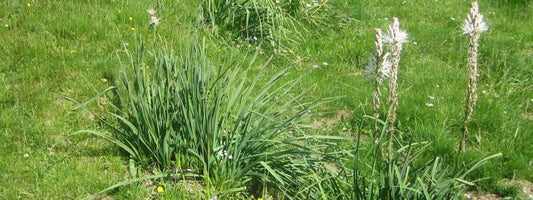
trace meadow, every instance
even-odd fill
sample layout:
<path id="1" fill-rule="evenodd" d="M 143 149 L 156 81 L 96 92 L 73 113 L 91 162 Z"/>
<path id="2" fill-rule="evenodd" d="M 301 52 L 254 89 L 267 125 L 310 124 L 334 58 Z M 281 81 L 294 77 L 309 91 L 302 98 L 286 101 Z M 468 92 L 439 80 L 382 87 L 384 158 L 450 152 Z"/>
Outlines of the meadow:
<path id="1" fill-rule="evenodd" d="M 471 2 L 458 0 L 378 0 L 281 1 L 287 10 L 298 11 L 272 23 L 273 31 L 258 39 L 245 34 L 262 34 L 263 29 L 250 29 L 224 24 L 215 27 L 215 18 L 198 17 L 211 10 L 199 8 L 203 3 L 217 1 L 171 0 L 146 1 L 110 0 L 57 1 L 53 0 L 15 1 L 0 2 L 0 170 L 0 199 L 73 199 L 90 198 L 104 190 L 97 198 L 108 199 L 273 199 L 288 198 L 357 199 L 383 197 L 386 189 L 407 195 L 406 187 L 440 188 L 426 185 L 425 175 L 443 175 L 429 177 L 435 184 L 453 190 L 431 199 L 461 198 L 463 191 L 493 194 L 514 199 L 532 198 L 522 194 L 519 183 L 533 183 L 533 2 L 525 0 L 480 0 L 479 5 L 489 29 L 481 35 L 479 43 L 478 100 L 469 127 L 466 152 L 459 151 L 464 115 L 465 93 L 468 82 L 468 37 L 462 34 L 461 26 L 470 10 Z M 163 102 L 188 101 L 181 96 L 198 95 L 202 101 L 181 103 L 170 111 L 154 105 L 153 109 L 172 122 L 177 113 L 185 113 L 178 123 L 195 125 L 169 133 L 198 132 L 207 134 L 223 125 L 233 129 L 238 141 L 250 139 L 241 135 L 261 138 L 236 147 L 225 133 L 214 140 L 200 135 L 174 141 L 180 148 L 194 142 L 198 147 L 184 147 L 183 154 L 159 154 L 150 159 L 139 153 L 130 153 L 126 148 L 96 135 L 125 130 L 124 134 L 144 130 L 129 124 L 147 123 L 146 131 L 150 133 L 152 121 L 141 117 L 142 87 L 146 85 L 146 91 L 157 88 L 169 95 L 151 94 Z M 382 123 L 373 120 L 372 86 L 363 72 L 374 49 L 374 28 L 386 30 L 396 16 L 409 37 L 403 48 L 399 67 L 399 99 L 395 127 L 396 158 L 391 160 L 393 153 L 384 151 Z M 162 71 L 140 76 L 146 70 L 162 66 L 213 66 L 212 72 L 167 68 L 184 78 L 167 85 L 169 79 L 157 79 Z M 204 87 L 178 88 L 174 85 L 186 85 L 191 81 L 211 83 L 213 90 L 201 94 Z M 146 83 L 125 91 L 124 77 Z M 209 108 L 218 118 L 197 123 L 199 117 L 206 117 L 203 108 Z M 220 142 L 224 148 L 211 149 L 201 141 Z M 379 169 L 393 171 L 398 168 L 398 179 L 380 173 Z M 154 9 L 159 22 L 151 25 L 149 9 Z M 410 170 L 424 175 L 420 180 L 403 173 Z M 245 159 L 224 150 L 252 154 Z M 230 104 L 218 103 L 210 98 L 231 99 Z M 374 193 L 360 183 L 376 184 Z M 383 106 L 380 111 L 382 122 L 388 114 Z M 229 161 L 240 159 L 247 161 L 238 166 Z M 105 114 L 117 110 L 123 118 Z M 252 160 L 270 156 L 278 160 Z M 167 130 L 175 128 L 171 123 L 163 124 Z M 488 156 L 491 160 L 475 165 Z M 117 106 L 124 96 L 124 106 Z M 181 112 L 188 109 L 199 112 Z"/>

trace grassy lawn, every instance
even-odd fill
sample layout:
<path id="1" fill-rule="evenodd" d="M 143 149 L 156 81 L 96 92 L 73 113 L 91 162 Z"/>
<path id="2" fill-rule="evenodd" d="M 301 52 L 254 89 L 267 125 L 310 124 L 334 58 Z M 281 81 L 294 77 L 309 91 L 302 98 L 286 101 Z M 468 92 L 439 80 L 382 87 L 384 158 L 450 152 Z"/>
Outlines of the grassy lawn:
<path id="1" fill-rule="evenodd" d="M 265 69 L 267 76 L 293 65 L 288 77 L 297 78 L 303 76 L 300 84 L 293 88 L 295 94 L 304 89 L 311 88 L 303 99 L 312 100 L 333 97 L 341 98 L 313 109 L 313 116 L 307 123 L 319 126 L 312 132 L 355 139 L 360 121 L 372 122 L 364 115 L 372 115 L 372 87 L 362 73 L 374 48 L 374 28 L 386 29 L 395 15 L 400 19 L 401 28 L 409 34 L 409 42 L 404 44 L 399 75 L 399 107 L 396 127 L 402 134 L 401 142 L 428 143 L 416 164 L 421 164 L 437 156 L 453 169 L 501 151 L 504 156 L 492 160 L 469 175 L 467 179 L 476 185 L 469 189 L 498 194 L 503 197 L 518 197 L 519 193 L 516 186 L 504 184 L 502 180 L 533 181 L 533 31 L 533 3 L 525 0 L 479 0 L 480 9 L 490 29 L 481 36 L 479 50 L 478 101 L 471 124 L 466 153 L 458 155 L 457 149 L 462 131 L 465 92 L 468 80 L 467 67 L 468 37 L 461 34 L 461 27 L 472 2 L 457 0 L 415 0 L 407 1 L 385 0 L 367 0 L 349 1 L 331 0 L 310 20 L 302 20 L 300 36 L 295 36 L 296 41 L 283 48 L 276 54 L 267 51 L 256 59 L 258 63 L 265 63 L 272 55 L 272 61 Z M 128 172 L 128 160 L 110 142 L 88 135 L 71 136 L 73 132 L 84 129 L 106 130 L 90 112 L 82 111 L 68 114 L 75 105 L 59 96 L 67 96 L 80 101 L 87 101 L 114 83 L 118 79 L 124 48 L 134 49 L 136 36 L 142 36 L 147 41 L 153 41 L 160 37 L 176 49 L 185 45 L 196 21 L 199 3 L 193 0 L 130 1 L 126 0 L 93 0 L 67 1 L 43 0 L 25 1 L 15 0 L 0 2 L 0 144 L 0 199 L 80 199 L 131 178 Z M 184 183 L 146 182 L 133 184 L 113 191 L 107 195 L 117 199 L 144 199 L 152 197 L 175 199 L 185 199 L 200 193 L 200 186 Z M 241 58 L 247 54 L 245 45 L 224 41 L 219 37 L 213 37 L 206 28 L 202 33 L 209 56 L 228 60 Z M 156 34 L 148 24 L 149 16 L 146 9 L 155 8 L 160 21 Z M 338 149 L 355 149 L 354 142 L 339 142 Z M 158 196 L 155 186 L 164 184 L 168 196 Z M 362 143 L 373 144 L 362 136 Z"/>

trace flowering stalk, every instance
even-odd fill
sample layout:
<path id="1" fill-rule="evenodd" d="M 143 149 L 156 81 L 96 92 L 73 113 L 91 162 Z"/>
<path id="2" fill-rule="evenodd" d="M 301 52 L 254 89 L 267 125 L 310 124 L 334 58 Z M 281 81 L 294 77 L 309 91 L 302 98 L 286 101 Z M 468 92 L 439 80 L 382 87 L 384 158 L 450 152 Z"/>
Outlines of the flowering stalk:
<path id="1" fill-rule="evenodd" d="M 382 30 L 376 27 L 375 40 L 375 49 L 374 54 L 370 56 L 369 64 L 366 69 L 365 72 L 369 78 L 375 88 L 373 94 L 373 98 L 374 118 L 376 122 L 376 129 L 377 127 L 377 121 L 379 117 L 379 109 L 381 105 L 381 101 L 380 99 L 381 93 L 380 86 L 383 80 L 383 74 L 381 73 L 383 58 Z"/>
<path id="2" fill-rule="evenodd" d="M 394 123 L 396 119 L 396 112 L 398 105 L 398 94 L 397 90 L 398 86 L 398 75 L 400 56 L 402 48 L 402 44 L 406 42 L 408 37 L 407 33 L 399 28 L 400 25 L 397 17 L 393 17 L 393 23 L 389 26 L 388 31 L 383 40 L 388 44 L 390 52 L 390 57 L 386 55 L 385 58 L 383 68 L 390 67 L 389 78 L 389 95 L 387 99 L 388 105 L 389 105 L 387 121 L 387 132 L 390 136 L 389 141 L 389 151 L 392 144 L 392 134 L 394 131 Z M 391 63 L 386 65 L 385 63 Z"/>
<path id="3" fill-rule="evenodd" d="M 469 80 L 468 85 L 466 92 L 465 99 L 465 116 L 463 126 L 464 124 L 464 130 L 461 141 L 461 151 L 466 152 L 466 137 L 469 131 L 467 125 L 471 120 L 472 114 L 478 98 L 476 91 L 477 87 L 476 81 L 477 77 L 478 63 L 477 59 L 478 49 L 478 43 L 481 33 L 489 29 L 486 24 L 483 20 L 483 15 L 479 12 L 478 3 L 473 1 L 471 11 L 468 15 L 462 27 L 463 33 L 464 34 L 469 36 L 468 61 Z"/>

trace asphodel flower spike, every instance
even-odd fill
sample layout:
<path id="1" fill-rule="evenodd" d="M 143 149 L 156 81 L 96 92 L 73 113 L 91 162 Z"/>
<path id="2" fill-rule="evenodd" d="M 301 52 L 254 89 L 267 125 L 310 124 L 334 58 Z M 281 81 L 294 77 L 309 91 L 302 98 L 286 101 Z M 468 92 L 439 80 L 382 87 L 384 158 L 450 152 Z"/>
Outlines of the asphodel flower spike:
<path id="1" fill-rule="evenodd" d="M 479 34 L 483 32 L 488 30 L 488 26 L 487 25 L 483 20 L 483 16 L 479 11 L 478 3 L 473 1 L 471 11 L 468 15 L 462 27 L 463 33 L 464 34 L 470 35 L 475 34 Z"/>

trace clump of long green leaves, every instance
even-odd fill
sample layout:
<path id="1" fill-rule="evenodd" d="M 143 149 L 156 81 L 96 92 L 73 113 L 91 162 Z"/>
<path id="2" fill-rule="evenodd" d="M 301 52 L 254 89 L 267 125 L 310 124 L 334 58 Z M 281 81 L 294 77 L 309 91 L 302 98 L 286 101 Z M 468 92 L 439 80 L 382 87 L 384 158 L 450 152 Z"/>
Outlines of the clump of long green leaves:
<path id="1" fill-rule="evenodd" d="M 315 102 L 306 102 L 302 100 L 303 94 L 291 94 L 291 89 L 298 84 L 298 80 L 279 82 L 288 73 L 288 69 L 281 71 L 264 83 L 262 71 L 250 76 L 257 53 L 251 58 L 248 65 L 229 59 L 208 60 L 205 46 L 194 36 L 190 45 L 175 57 L 172 50 L 164 49 L 155 44 L 153 49 L 145 46 L 142 41 L 137 42 L 135 53 L 127 50 L 128 63 L 124 64 L 120 76 L 122 82 L 120 86 L 110 88 L 103 92 L 114 91 L 118 100 L 101 120 L 112 129 L 112 133 L 90 130 L 84 130 L 77 133 L 89 133 L 107 139 L 122 149 L 131 160 L 146 168 L 155 167 L 162 171 L 171 172 L 185 172 L 201 178 L 205 184 L 218 188 L 219 195 L 266 187 L 273 189 L 283 196 L 294 198 L 303 198 L 314 195 L 320 191 L 315 187 L 300 188 L 304 185 L 311 185 L 317 174 L 335 172 L 329 166 L 330 156 L 319 152 L 328 145 L 320 145 L 316 136 L 305 134 L 306 126 L 302 123 L 311 109 L 319 104 Z M 334 137 L 324 136 L 320 139 L 340 139 Z"/>
<path id="2" fill-rule="evenodd" d="M 235 1 L 231 0 L 202 0 L 202 15 L 206 24 L 210 28 L 212 33 L 216 34 L 240 43 L 246 43 L 243 45 L 266 43 L 270 47 L 276 49 L 284 48 L 291 43 L 295 42 L 300 34 L 304 30 L 298 21 L 299 18 L 311 18 L 312 14 L 323 8 L 328 1 L 318 1 L 318 0 L 306 2 L 302 0 L 239 0 Z"/>
<path id="3" fill-rule="evenodd" d="M 474 184 L 465 180 L 466 176 L 493 158 L 500 157 L 501 153 L 489 156 L 476 162 L 469 164 L 458 170 L 451 169 L 444 165 L 441 158 L 437 157 L 421 165 L 417 163 L 418 155 L 422 154 L 424 149 L 423 145 L 411 143 L 403 146 L 398 142 L 399 148 L 395 150 L 390 150 L 386 153 L 383 152 L 386 139 L 385 137 L 387 129 L 384 121 L 380 121 L 384 126 L 379 135 L 376 139 L 376 143 L 368 144 L 362 144 L 361 138 L 362 131 L 358 132 L 358 137 L 354 151 L 348 154 L 352 162 L 345 161 L 351 165 L 342 164 L 345 168 L 341 174 L 336 177 L 332 176 L 323 178 L 325 179 L 323 187 L 327 187 L 329 192 L 326 196 L 331 199 L 439 199 L 462 199 L 465 186 Z M 363 121 L 358 129 L 363 130 Z M 370 160 L 372 162 L 362 162 Z"/>

